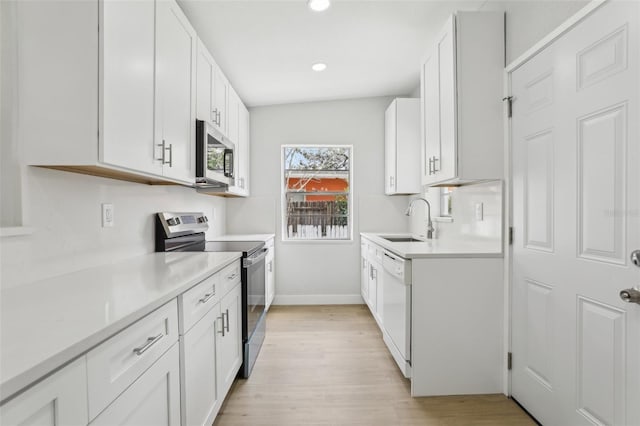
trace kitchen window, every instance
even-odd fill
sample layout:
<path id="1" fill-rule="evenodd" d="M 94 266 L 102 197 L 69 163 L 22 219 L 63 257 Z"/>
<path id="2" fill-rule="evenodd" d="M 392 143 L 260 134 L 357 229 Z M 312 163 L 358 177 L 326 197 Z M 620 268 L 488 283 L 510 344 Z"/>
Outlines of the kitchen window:
<path id="1" fill-rule="evenodd" d="M 282 150 L 282 207 L 283 215 L 282 230 L 283 240 L 317 240 L 321 241 L 336 240 L 352 240 L 352 199 L 351 195 L 352 169 L 352 146 L 308 145 L 283 145 Z"/>

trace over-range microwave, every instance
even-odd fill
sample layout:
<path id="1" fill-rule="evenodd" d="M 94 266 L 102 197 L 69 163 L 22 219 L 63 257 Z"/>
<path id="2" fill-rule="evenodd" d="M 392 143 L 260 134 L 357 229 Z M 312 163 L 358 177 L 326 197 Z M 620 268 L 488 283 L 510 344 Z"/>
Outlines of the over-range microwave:
<path id="1" fill-rule="evenodd" d="M 210 188 L 225 189 L 229 186 L 234 184 L 234 157 L 233 159 L 234 144 L 227 139 L 208 122 L 201 120 L 196 120 L 196 187 L 201 188 Z"/>

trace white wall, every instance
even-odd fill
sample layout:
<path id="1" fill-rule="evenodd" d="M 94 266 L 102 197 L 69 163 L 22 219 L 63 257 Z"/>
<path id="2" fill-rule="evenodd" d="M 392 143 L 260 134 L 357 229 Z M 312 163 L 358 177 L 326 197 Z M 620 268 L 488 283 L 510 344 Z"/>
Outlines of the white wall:
<path id="1" fill-rule="evenodd" d="M 154 251 L 154 227 L 153 214 L 159 211 L 204 211 L 211 220 L 214 207 L 217 215 L 211 222 L 210 236 L 225 234 L 225 198 L 196 194 L 193 189 L 177 186 L 151 186 L 27 166 L 24 172 L 25 181 L 23 188 L 25 224 L 36 229 L 32 235 L 0 238 L 0 284 L 4 288 L 89 267 L 109 263 Z M 113 203 L 115 208 L 115 226 L 111 228 L 101 228 L 101 203 Z"/>
<path id="2" fill-rule="evenodd" d="M 486 0 L 478 10 L 485 11 L 504 11 L 506 18 L 506 63 L 508 64 L 513 61 L 559 25 L 589 2 L 585 0 L 554 1 L 498 0 Z"/>
<path id="3" fill-rule="evenodd" d="M 231 233 L 260 232 L 276 233 L 276 303 L 361 303 L 359 292 L 359 231 L 374 231 L 407 232 L 408 220 L 403 214 L 408 201 L 406 196 L 390 197 L 384 195 L 384 112 L 392 99 L 386 97 L 251 108 L 251 196 L 248 200 L 230 199 L 227 203 L 227 230 Z M 281 242 L 280 175 L 282 144 L 338 144 L 353 145 L 354 181 L 352 187 L 354 214 L 354 240 L 349 242 Z"/>

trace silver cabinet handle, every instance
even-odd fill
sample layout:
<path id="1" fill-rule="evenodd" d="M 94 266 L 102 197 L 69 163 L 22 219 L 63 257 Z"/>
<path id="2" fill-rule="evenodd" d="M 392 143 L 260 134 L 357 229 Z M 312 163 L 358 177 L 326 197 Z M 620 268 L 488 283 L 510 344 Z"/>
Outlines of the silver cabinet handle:
<path id="1" fill-rule="evenodd" d="M 390 189 L 393 189 L 394 185 L 394 178 L 395 177 L 391 176 L 390 175 L 389 180 Z"/>
<path id="2" fill-rule="evenodd" d="M 221 331 L 217 331 L 219 335 L 220 334 L 221 334 L 223 338 L 225 335 L 224 318 L 224 314 L 223 312 L 221 317 L 218 317 L 218 320 L 222 321 L 222 324 Z"/>
<path id="3" fill-rule="evenodd" d="M 161 164 L 165 164 L 165 140 L 162 140 L 162 143 L 157 144 L 157 146 L 161 148 L 161 157 L 155 159 L 161 162 Z"/>
<path id="4" fill-rule="evenodd" d="M 164 335 L 165 334 L 161 333 L 154 337 L 149 337 L 144 345 L 140 347 L 136 348 L 133 349 L 133 352 L 138 356 L 140 356 L 150 348 L 161 339 Z"/>
<path id="5" fill-rule="evenodd" d="M 218 126 L 221 127 L 221 111 L 218 111 L 217 114 L 217 118 Z"/>
<path id="6" fill-rule="evenodd" d="M 229 311 L 230 310 L 226 309 L 226 319 L 227 317 L 226 326 L 226 332 L 228 333 L 230 330 L 230 326 Z M 223 328 L 224 326 L 224 319 L 223 321 Z"/>
<path id="7" fill-rule="evenodd" d="M 168 150 L 169 152 L 169 159 L 168 163 L 164 163 L 169 165 L 169 167 L 172 167 L 172 144 L 169 144 Z"/>
<path id="8" fill-rule="evenodd" d="M 273 263 L 271 260 L 268 264 L 268 270 L 269 272 L 273 272 Z"/>
<path id="9" fill-rule="evenodd" d="M 620 294 L 620 298 L 624 301 L 628 303 L 633 303 L 640 304 L 640 291 L 636 288 L 629 288 L 631 289 L 626 289 L 621 291 Z"/>
<path id="10" fill-rule="evenodd" d="M 217 108 L 215 108 L 211 111 L 212 115 L 212 120 L 214 124 L 217 124 L 216 120 L 217 114 Z"/>
<path id="11" fill-rule="evenodd" d="M 205 303 L 211 299 L 211 298 L 215 296 L 215 291 L 213 291 L 213 292 L 205 294 L 203 298 L 199 299 L 198 303 Z"/>
<path id="12" fill-rule="evenodd" d="M 439 171 L 441 170 L 436 166 L 437 162 L 439 162 L 439 158 L 438 158 L 434 156 L 433 159 L 433 168 L 434 174 Z"/>
<path id="13" fill-rule="evenodd" d="M 235 271 L 233 274 L 227 277 L 227 280 L 231 280 L 235 279 L 238 275 Z"/>

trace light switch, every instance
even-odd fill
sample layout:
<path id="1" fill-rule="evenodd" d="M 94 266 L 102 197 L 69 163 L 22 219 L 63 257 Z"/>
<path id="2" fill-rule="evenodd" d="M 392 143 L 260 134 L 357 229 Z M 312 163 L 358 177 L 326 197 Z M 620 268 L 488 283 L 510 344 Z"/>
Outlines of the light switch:
<path id="1" fill-rule="evenodd" d="M 109 204 L 103 203 L 102 206 L 102 227 L 113 227 L 114 225 L 114 206 L 113 204 Z"/>
<path id="2" fill-rule="evenodd" d="M 476 203 L 475 206 L 475 217 L 477 221 L 483 221 L 483 203 Z"/>

